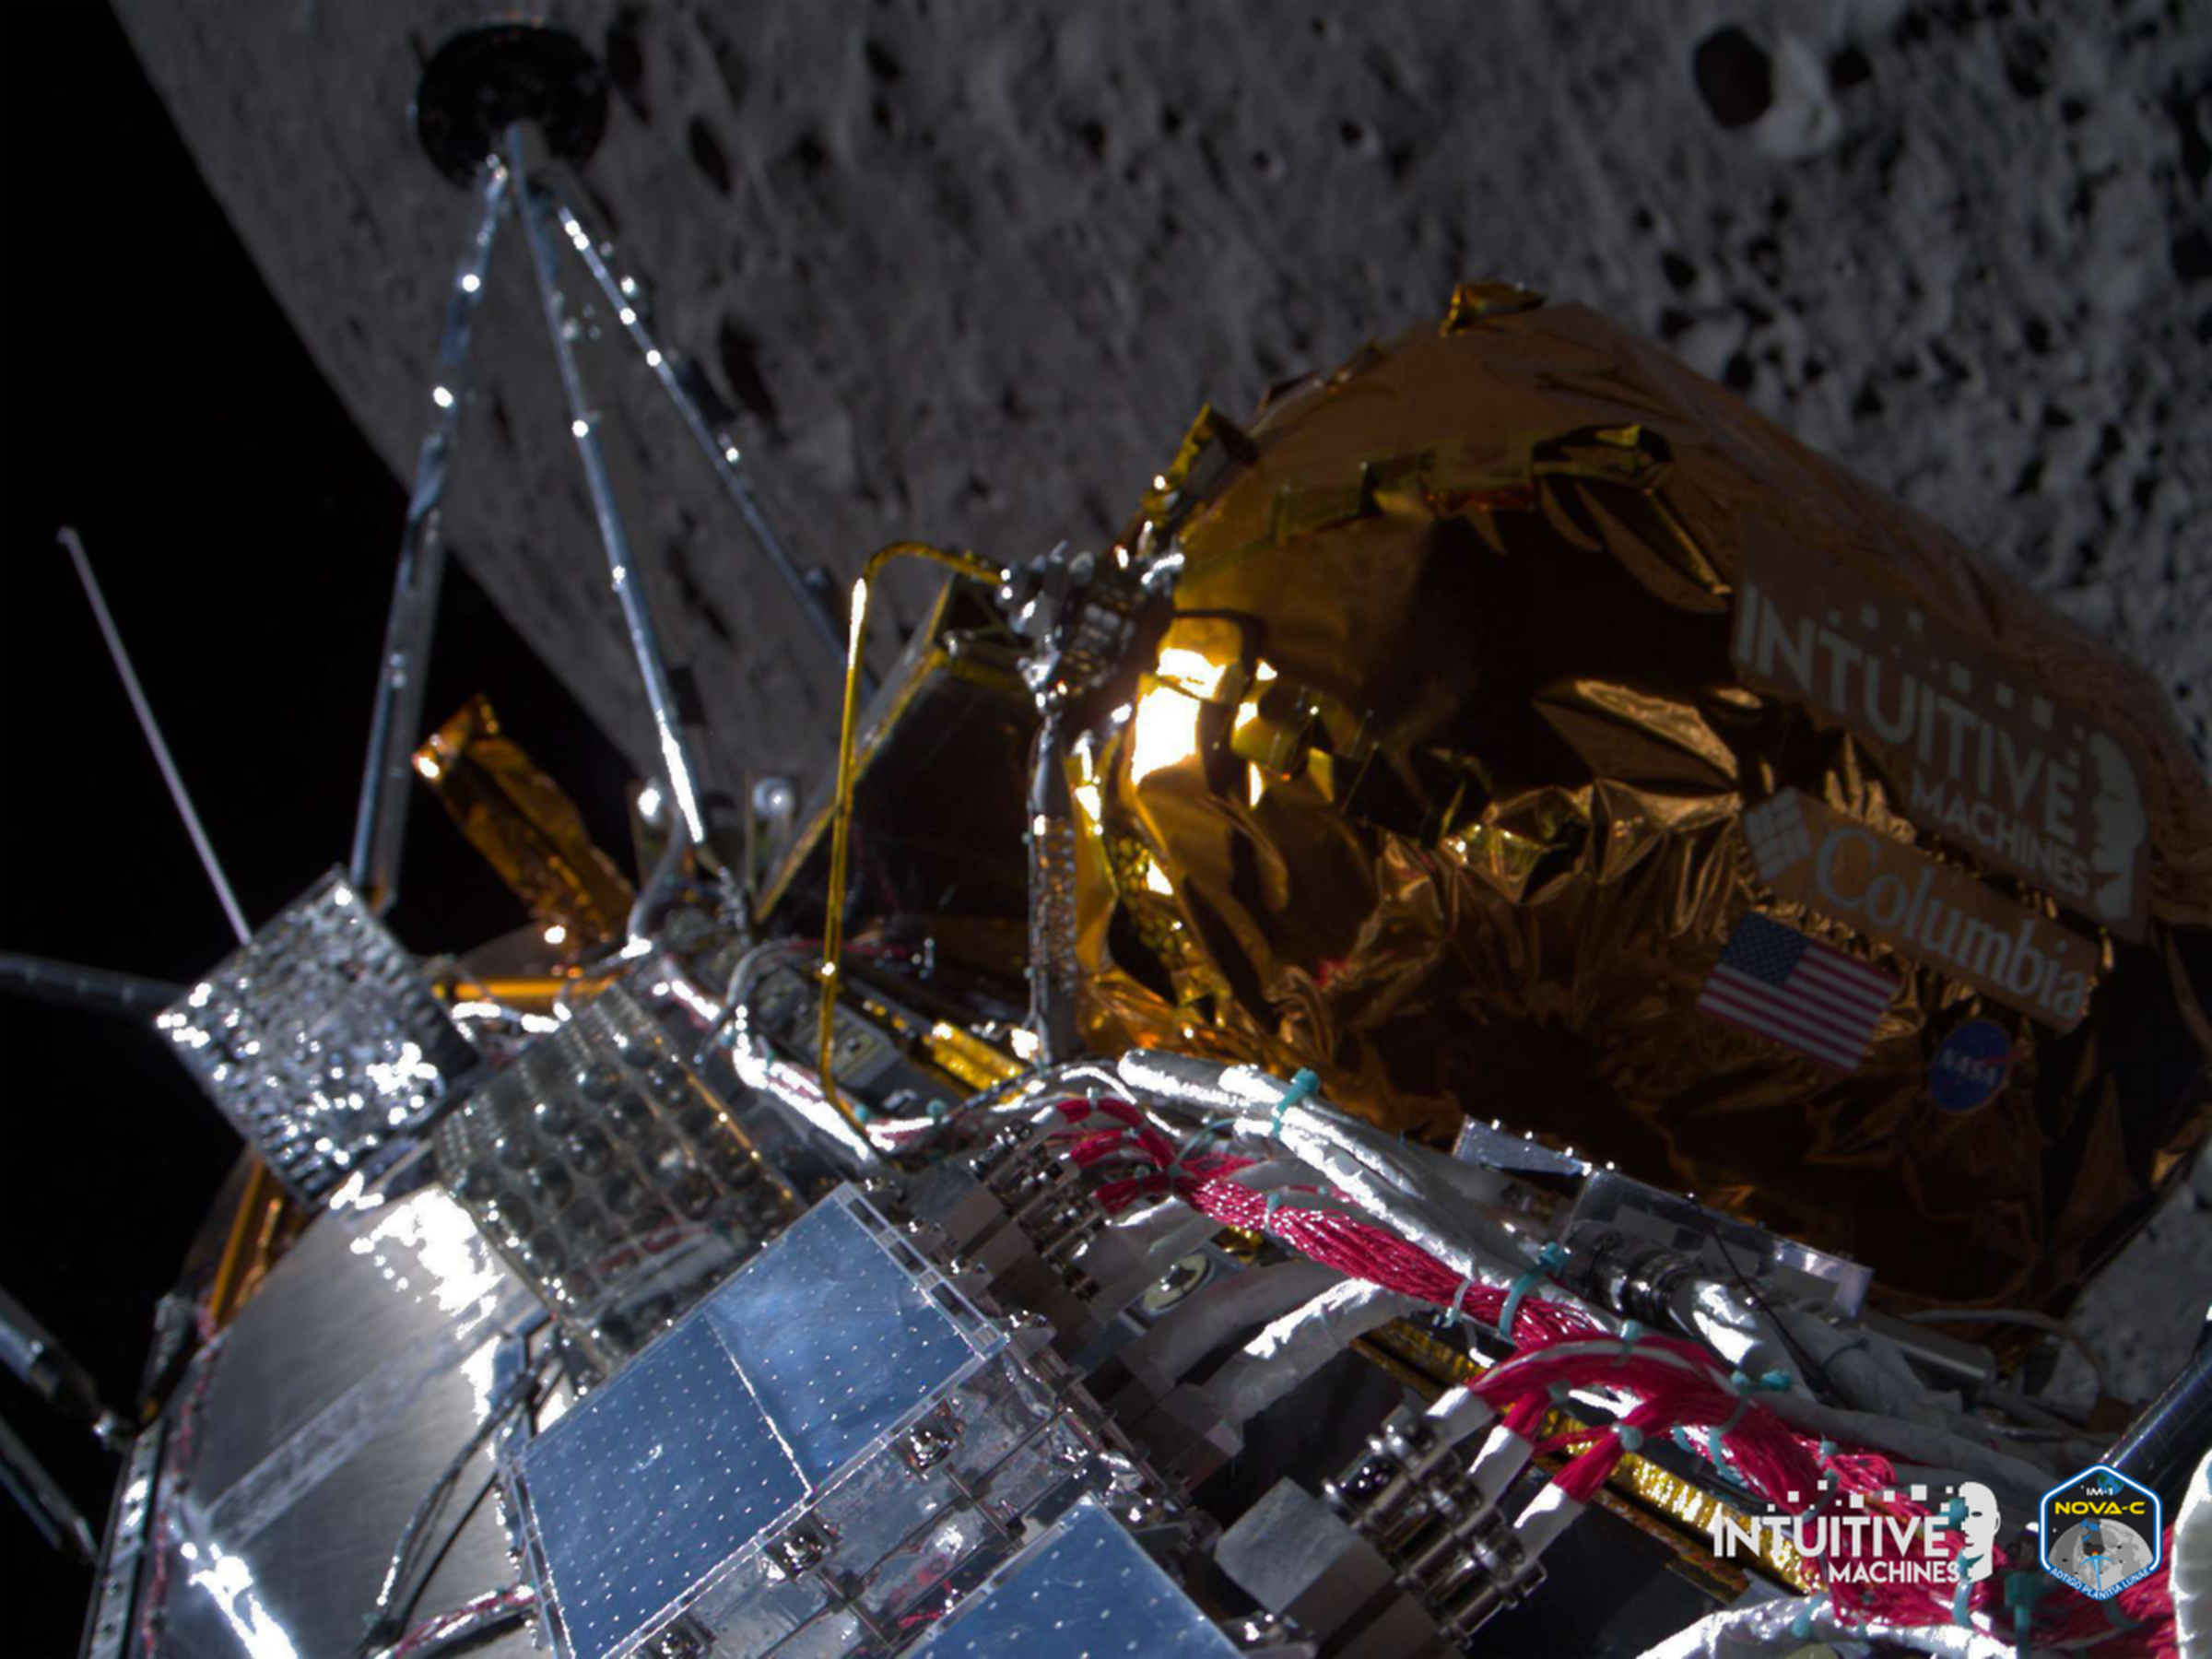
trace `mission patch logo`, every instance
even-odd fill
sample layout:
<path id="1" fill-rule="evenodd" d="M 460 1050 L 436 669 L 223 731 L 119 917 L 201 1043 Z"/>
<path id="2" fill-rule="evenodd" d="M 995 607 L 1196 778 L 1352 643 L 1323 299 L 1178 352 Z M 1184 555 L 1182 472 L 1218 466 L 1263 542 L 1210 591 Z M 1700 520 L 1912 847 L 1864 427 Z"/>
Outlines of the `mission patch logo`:
<path id="1" fill-rule="evenodd" d="M 2160 1501 L 2155 1494 L 2108 1465 L 2094 1465 L 2044 1494 L 2041 1506 L 2041 1560 L 2047 1571 L 2092 1599 L 2108 1600 L 2155 1570 L 2161 1558 L 2163 1526 Z"/>

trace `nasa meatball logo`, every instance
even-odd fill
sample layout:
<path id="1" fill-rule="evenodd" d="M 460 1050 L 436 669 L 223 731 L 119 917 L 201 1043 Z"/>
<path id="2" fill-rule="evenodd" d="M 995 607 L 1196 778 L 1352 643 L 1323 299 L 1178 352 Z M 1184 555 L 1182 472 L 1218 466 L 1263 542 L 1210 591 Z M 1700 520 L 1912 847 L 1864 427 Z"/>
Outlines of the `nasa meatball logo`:
<path id="1" fill-rule="evenodd" d="M 2047 1571 L 2091 1599 L 2110 1599 L 2153 1571 L 2161 1559 L 2163 1524 L 2160 1502 L 2156 1495 L 2110 1466 L 2095 1465 L 2046 1493 L 2041 1500 L 2040 1531 L 2042 1564 Z"/>
<path id="2" fill-rule="evenodd" d="M 1991 1020 L 1976 1019 L 1958 1028 L 1945 1039 L 1931 1063 L 1928 1075 L 1930 1097 L 1940 1109 L 1951 1112 L 1968 1112 L 1984 1104 L 2005 1086 L 2013 1062 L 2013 1042 L 2007 1031 Z"/>

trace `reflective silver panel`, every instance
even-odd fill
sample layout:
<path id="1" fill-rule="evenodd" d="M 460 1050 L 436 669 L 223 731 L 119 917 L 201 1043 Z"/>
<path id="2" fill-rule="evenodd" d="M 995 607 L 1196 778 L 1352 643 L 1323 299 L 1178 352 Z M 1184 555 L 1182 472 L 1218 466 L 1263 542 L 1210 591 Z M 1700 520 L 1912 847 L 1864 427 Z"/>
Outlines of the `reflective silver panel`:
<path id="1" fill-rule="evenodd" d="M 503 1334 L 537 1319 L 540 1310 L 449 1197 L 433 1187 L 375 1208 L 326 1210 L 277 1265 L 227 1332 L 196 1358 L 171 1401 L 167 1424 L 171 1450 L 156 1501 L 157 1606 L 140 1608 L 132 1652 L 151 1633 L 159 1652 L 182 1659 L 311 1659 L 347 1653 L 360 1639 L 392 1551 L 417 1506 L 484 1417 L 501 1386 L 495 1362 Z M 515 1580 L 497 1502 L 467 1506 L 495 1470 L 488 1451 L 472 1459 L 432 1536 L 452 1541 L 423 1589 L 418 1616 L 439 1614 Z M 526 1634 L 515 1633 L 487 1652 L 528 1652 Z"/>
<path id="2" fill-rule="evenodd" d="M 438 1125 L 433 1136 L 441 1176 L 506 1258 L 554 1310 L 601 1370 L 609 1370 L 682 1314 L 800 1211 L 797 1200 L 625 985 L 610 986 L 556 1031 L 540 1038 Z"/>
<path id="3" fill-rule="evenodd" d="M 334 870 L 223 961 L 156 1021 L 203 1089 L 296 1197 L 312 1201 L 341 1182 L 391 1136 L 423 1121 L 444 1100 L 454 1079 L 473 1067 L 476 1053 L 400 945 L 371 915 L 341 872 Z"/>

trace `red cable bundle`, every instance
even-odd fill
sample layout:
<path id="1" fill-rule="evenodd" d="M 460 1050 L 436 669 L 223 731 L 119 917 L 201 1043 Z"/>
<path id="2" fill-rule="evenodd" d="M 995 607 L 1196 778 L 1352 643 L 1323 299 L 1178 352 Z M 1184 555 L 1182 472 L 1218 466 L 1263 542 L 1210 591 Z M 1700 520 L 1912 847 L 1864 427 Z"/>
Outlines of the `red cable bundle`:
<path id="1" fill-rule="evenodd" d="M 1081 1168 L 1133 1155 L 1145 1168 L 1101 1182 L 1094 1196 L 1110 1215 L 1144 1196 L 1171 1194 L 1225 1226 L 1262 1231 L 1323 1265 L 1498 1328 L 1512 1300 L 1514 1355 L 1471 1384 L 1512 1430 L 1528 1439 L 1559 1394 L 1590 1389 L 1633 1395 L 1639 1403 L 1564 1467 L 1553 1481 L 1566 1496 L 1585 1503 L 1640 1438 L 1688 1430 L 1694 1446 L 1749 1489 L 1794 1517 L 1815 1512 L 1875 1519 L 1841 1526 L 1853 1548 L 1804 1558 L 1843 1617 L 1898 1625 L 1947 1624 L 1954 1617 L 1949 1592 L 1882 1576 L 1914 1557 L 1901 1534 L 1920 1542 L 1931 1511 L 1900 1490 L 1889 1461 L 1872 1452 L 1829 1449 L 1799 1434 L 1753 1398 L 1750 1380 L 1722 1373 L 1712 1357 L 1690 1343 L 1657 1335 L 1613 1337 L 1571 1306 L 1463 1279 L 1431 1255 L 1382 1228 L 1344 1212 L 1285 1203 L 1298 1188 L 1269 1197 L 1231 1178 L 1257 1160 L 1205 1150 L 1212 1132 L 1203 1129 L 1179 1147 L 1126 1100 L 1062 1101 L 1059 1111 L 1076 1124 L 1101 1114 L 1121 1127 L 1070 1134 L 1068 1155 Z M 2044 1599 L 2059 1606 L 2036 1621 L 2038 1642 L 2100 1638 L 2107 1653 L 2168 1659 L 2177 1651 L 2164 1567 L 2111 1602 L 2100 1605 L 2068 1590 Z M 2004 1638 L 2014 1634 L 2001 1575 L 1976 1584 L 1970 1602 Z M 1957 1556 L 1961 1541 L 1947 1530 L 1947 1554 Z M 1832 1571 L 1847 1561 L 1854 1575 L 1845 1583 Z"/>

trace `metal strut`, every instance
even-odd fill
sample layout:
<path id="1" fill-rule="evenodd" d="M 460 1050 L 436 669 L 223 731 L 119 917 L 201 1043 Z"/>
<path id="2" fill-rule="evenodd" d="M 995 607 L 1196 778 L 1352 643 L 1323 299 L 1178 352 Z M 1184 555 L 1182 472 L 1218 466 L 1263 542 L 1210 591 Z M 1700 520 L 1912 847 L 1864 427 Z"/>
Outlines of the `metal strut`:
<path id="1" fill-rule="evenodd" d="M 436 413 L 419 450 L 395 573 L 349 864 L 350 879 L 377 914 L 386 911 L 396 896 L 408 801 L 406 783 L 411 754 L 418 740 L 445 557 L 439 512 L 458 433 L 469 347 L 497 231 L 509 202 L 509 175 L 496 157 L 487 161 L 478 184 L 482 209 L 455 277 L 439 347 L 439 378 L 430 394 Z"/>
<path id="2" fill-rule="evenodd" d="M 507 134 L 507 155 L 515 182 L 543 309 L 571 418 L 571 430 L 592 498 L 599 534 L 651 706 L 668 783 L 692 845 L 706 841 L 699 768 L 682 729 L 681 717 L 643 584 L 635 566 L 598 429 L 600 419 L 571 340 L 568 301 L 559 283 L 555 229 L 560 208 L 532 179 L 534 135 L 526 124 L 519 124 Z M 581 250 L 590 245 L 580 229 L 569 237 Z"/>
<path id="3" fill-rule="evenodd" d="M 756 543 L 825 647 L 841 669 L 845 650 L 844 628 L 821 591 L 809 582 L 759 504 L 739 447 L 728 433 L 715 429 L 680 376 L 678 357 L 656 341 L 644 298 L 634 278 L 615 269 L 612 243 L 594 243 L 563 193 L 548 188 L 564 232 L 709 463 Z M 864 682 L 864 693 L 872 694 L 872 686 Z"/>

